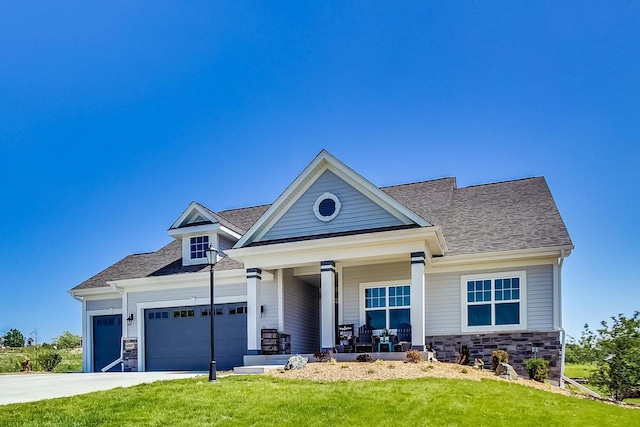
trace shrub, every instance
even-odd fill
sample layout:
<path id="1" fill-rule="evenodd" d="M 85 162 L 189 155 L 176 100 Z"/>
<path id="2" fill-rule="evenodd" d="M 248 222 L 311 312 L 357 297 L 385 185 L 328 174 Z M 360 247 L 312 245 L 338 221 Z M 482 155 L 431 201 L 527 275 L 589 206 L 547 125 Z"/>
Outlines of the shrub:
<path id="1" fill-rule="evenodd" d="M 525 367 L 527 371 L 530 378 L 536 381 L 540 382 L 544 382 L 545 379 L 548 378 L 548 372 L 549 362 L 544 359 L 528 359 L 525 363 Z"/>
<path id="2" fill-rule="evenodd" d="M 464 367 L 461 371 L 461 373 L 466 374 L 468 373 L 468 370 L 465 368 Z"/>
<path id="3" fill-rule="evenodd" d="M 417 350 L 415 350 L 411 349 L 413 350 L 408 350 L 406 353 L 407 360 L 412 363 L 418 363 L 422 361 L 422 354 Z"/>
<path id="4" fill-rule="evenodd" d="M 366 353 L 364 353 L 358 355 L 355 360 L 358 362 L 371 362 L 373 361 L 370 355 Z"/>
<path id="5" fill-rule="evenodd" d="M 500 364 L 501 362 L 508 363 L 509 363 L 509 357 L 508 352 L 507 352 L 503 350 L 496 350 L 492 352 L 491 361 L 492 359 L 492 370 L 495 371 Z"/>
<path id="6" fill-rule="evenodd" d="M 55 368 L 62 360 L 62 356 L 57 352 L 45 352 L 38 357 L 38 362 L 45 370 L 52 373 Z"/>
<path id="7" fill-rule="evenodd" d="M 332 357 L 328 360 L 327 364 L 328 363 L 332 365 L 336 365 L 337 364 L 337 360 L 333 357 Z"/>
<path id="8" fill-rule="evenodd" d="M 317 362 L 322 362 L 330 356 L 330 353 L 326 351 L 319 351 L 314 353 L 314 357 Z"/>

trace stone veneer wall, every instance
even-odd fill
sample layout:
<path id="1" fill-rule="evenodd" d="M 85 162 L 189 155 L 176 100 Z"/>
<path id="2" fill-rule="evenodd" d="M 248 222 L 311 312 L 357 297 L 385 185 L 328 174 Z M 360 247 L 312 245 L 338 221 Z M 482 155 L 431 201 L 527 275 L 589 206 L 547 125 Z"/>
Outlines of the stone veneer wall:
<path id="1" fill-rule="evenodd" d="M 495 350 L 506 350 L 509 355 L 509 362 L 519 374 L 528 377 L 524 364 L 525 360 L 533 358 L 532 347 L 538 347 L 537 358 L 543 358 L 549 361 L 549 378 L 553 380 L 559 380 L 560 372 L 561 345 L 559 332 L 523 332 L 519 333 L 505 333 L 438 336 L 425 337 L 428 345 L 432 344 L 438 360 L 446 362 L 455 362 L 462 345 L 468 345 L 470 352 L 470 365 L 477 358 L 483 359 L 486 367 L 491 368 L 491 353 Z"/>
<path id="2" fill-rule="evenodd" d="M 137 338 L 123 338 L 123 356 L 124 372 L 137 372 L 138 368 L 137 360 L 138 358 L 138 345 Z"/>

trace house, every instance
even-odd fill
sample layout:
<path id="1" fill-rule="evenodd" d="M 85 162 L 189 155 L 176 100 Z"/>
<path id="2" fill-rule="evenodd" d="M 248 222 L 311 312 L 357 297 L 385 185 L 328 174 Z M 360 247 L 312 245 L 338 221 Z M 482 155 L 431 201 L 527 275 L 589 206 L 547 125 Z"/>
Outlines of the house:
<path id="1" fill-rule="evenodd" d="M 379 188 L 323 149 L 272 204 L 215 212 L 193 201 L 167 231 L 173 241 L 155 252 L 128 256 L 68 291 L 82 303 L 84 371 L 115 367 L 121 355 L 128 370 L 207 370 L 209 358 L 209 269 L 204 252 L 210 245 L 219 250 L 220 258 L 215 267 L 215 358 L 221 370 L 248 363 L 262 353 L 261 330 L 275 329 L 290 336 L 291 353 L 307 354 L 338 345 L 338 324 L 369 325 L 374 329 L 394 328 L 409 324 L 411 347 L 423 351 L 433 345 L 439 360 L 455 361 L 463 345 L 468 348 L 472 359 L 480 357 L 489 363 L 492 349 L 506 349 L 515 368 L 521 371 L 524 360 L 534 356 L 550 359 L 552 377 L 559 378 L 563 340 L 561 300 L 562 263 L 574 247 L 544 178 L 538 177 L 459 188 L 454 177 Z"/>

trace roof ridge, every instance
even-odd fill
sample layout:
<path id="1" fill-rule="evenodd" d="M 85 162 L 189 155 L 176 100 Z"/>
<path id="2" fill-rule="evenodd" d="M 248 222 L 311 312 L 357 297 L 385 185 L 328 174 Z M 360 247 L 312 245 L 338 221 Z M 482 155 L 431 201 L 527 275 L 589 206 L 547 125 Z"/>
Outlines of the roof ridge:
<path id="1" fill-rule="evenodd" d="M 478 187 L 494 185 L 498 184 L 502 184 L 515 182 L 528 180 L 539 179 L 541 178 L 544 179 L 544 176 L 530 176 L 532 177 L 519 178 L 515 179 L 505 180 L 487 183 L 477 184 L 467 186 L 463 187 L 459 187 L 456 189 L 462 189 Z"/>
<path id="2" fill-rule="evenodd" d="M 444 180 L 451 179 L 456 180 L 456 177 L 443 177 L 439 178 L 431 179 L 427 180 L 417 181 L 406 183 L 397 184 L 379 187 L 380 189 L 384 189 L 402 186 L 405 186 L 419 184 Z"/>

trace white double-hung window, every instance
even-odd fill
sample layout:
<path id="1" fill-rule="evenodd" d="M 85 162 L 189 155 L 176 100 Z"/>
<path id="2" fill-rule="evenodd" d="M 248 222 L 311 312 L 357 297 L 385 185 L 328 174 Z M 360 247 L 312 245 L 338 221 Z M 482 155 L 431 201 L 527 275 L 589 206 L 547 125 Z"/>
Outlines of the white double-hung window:
<path id="1" fill-rule="evenodd" d="M 526 329 L 526 271 L 521 271 L 510 272 L 492 273 L 473 275 L 465 275 L 461 277 L 461 284 L 462 308 L 461 313 L 462 323 L 461 328 L 463 332 L 514 330 Z"/>
<path id="2" fill-rule="evenodd" d="M 367 324 L 373 329 L 395 329 L 400 328 L 402 324 L 410 324 L 410 306 L 411 302 L 410 285 L 406 283 L 375 283 L 361 284 L 361 293 L 363 305 L 361 308 L 361 323 Z"/>

